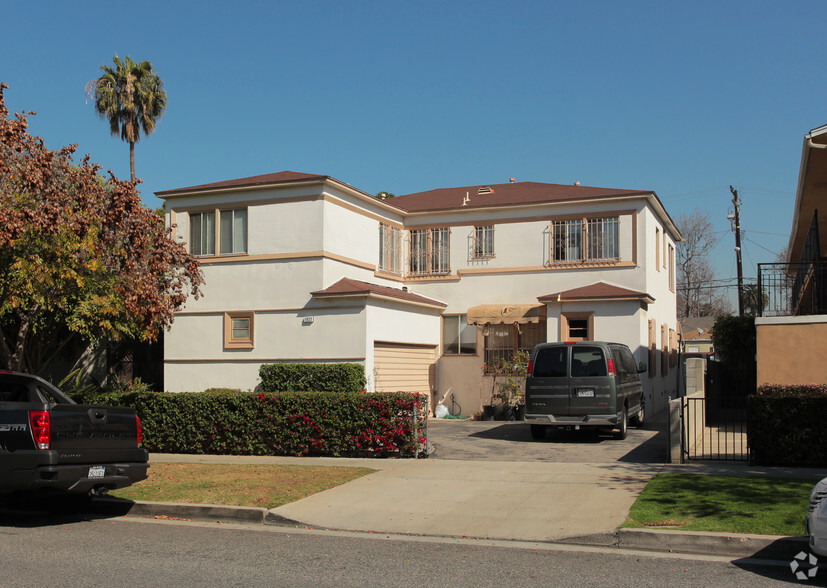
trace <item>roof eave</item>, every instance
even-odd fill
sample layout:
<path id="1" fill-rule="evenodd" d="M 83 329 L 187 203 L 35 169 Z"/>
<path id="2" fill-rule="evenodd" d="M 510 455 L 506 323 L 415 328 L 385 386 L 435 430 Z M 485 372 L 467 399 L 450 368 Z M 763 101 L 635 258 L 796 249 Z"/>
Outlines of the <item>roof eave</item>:
<path id="1" fill-rule="evenodd" d="M 446 304 L 435 301 L 431 303 L 420 301 L 416 301 L 394 296 L 385 295 L 373 292 L 367 292 L 357 291 L 355 292 L 336 292 L 332 293 L 316 292 L 312 292 L 311 296 L 316 299 L 354 299 L 358 298 L 373 299 L 398 303 L 419 307 L 441 310 L 447 307 Z"/>

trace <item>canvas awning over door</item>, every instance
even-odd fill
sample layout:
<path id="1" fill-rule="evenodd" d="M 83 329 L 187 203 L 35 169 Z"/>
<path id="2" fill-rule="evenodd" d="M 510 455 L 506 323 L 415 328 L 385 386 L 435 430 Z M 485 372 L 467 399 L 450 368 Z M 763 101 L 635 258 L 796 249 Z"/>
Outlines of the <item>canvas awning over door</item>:
<path id="1" fill-rule="evenodd" d="M 467 322 L 470 324 L 519 324 L 538 323 L 545 320 L 546 316 L 546 305 L 516 304 L 514 305 L 480 305 L 468 309 L 467 316 Z"/>

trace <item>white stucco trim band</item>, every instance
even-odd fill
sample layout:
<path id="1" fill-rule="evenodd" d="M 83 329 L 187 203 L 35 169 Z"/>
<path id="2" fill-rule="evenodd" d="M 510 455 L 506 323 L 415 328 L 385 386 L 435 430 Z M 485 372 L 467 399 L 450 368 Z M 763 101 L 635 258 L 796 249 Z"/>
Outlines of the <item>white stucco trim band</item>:
<path id="1" fill-rule="evenodd" d="M 773 317 L 756 317 L 755 322 L 756 326 L 763 325 L 781 325 L 804 324 L 820 324 L 827 323 L 827 315 L 809 315 L 805 316 L 795 316 Z"/>

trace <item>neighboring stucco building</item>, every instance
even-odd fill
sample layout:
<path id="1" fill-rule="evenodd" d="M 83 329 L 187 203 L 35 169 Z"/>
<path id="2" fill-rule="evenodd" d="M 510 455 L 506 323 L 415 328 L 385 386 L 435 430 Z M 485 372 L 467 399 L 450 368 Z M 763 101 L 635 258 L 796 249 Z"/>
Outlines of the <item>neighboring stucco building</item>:
<path id="1" fill-rule="evenodd" d="M 682 352 L 688 354 L 710 354 L 714 352 L 714 348 L 712 338 L 712 329 L 715 323 L 716 317 L 686 317 L 680 321 L 681 333 L 681 340 Z"/>
<path id="2" fill-rule="evenodd" d="M 200 259 L 205 277 L 204 297 L 188 303 L 165 338 L 165 388 L 171 391 L 194 391 L 216 386 L 255 389 L 262 362 L 355 361 L 366 365 L 369 391 L 407 390 L 428 393 L 436 400 L 452 393 L 466 415 L 488 402 L 491 384 L 484 374 L 486 367 L 542 341 L 585 339 L 625 342 L 651 369 L 644 377 L 647 408 L 654 413 L 665 406 L 667 395 L 677 396 L 677 333 L 675 282 L 675 244 L 681 236 L 654 192 L 524 182 L 442 189 L 381 200 L 328 176 L 283 172 L 156 193 L 166 201 L 167 221 Z"/>
<path id="3" fill-rule="evenodd" d="M 822 126 L 805 135 L 804 139 L 787 263 L 773 263 L 759 264 L 759 292 L 764 297 L 760 305 L 760 317 L 756 318 L 757 370 L 757 384 L 827 384 L 827 364 L 824 360 L 824 344 L 827 338 L 827 239 L 822 238 L 827 220 L 827 126 Z"/>

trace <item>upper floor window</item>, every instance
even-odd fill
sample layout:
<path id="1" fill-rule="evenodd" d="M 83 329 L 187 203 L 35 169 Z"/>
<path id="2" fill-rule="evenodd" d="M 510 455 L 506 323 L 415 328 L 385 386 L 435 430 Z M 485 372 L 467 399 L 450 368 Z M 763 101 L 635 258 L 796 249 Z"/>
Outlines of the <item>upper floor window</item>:
<path id="1" fill-rule="evenodd" d="M 410 231 L 410 249 L 409 268 L 411 276 L 442 275 L 450 273 L 450 228 L 416 229 Z"/>
<path id="2" fill-rule="evenodd" d="M 191 254 L 198 256 L 216 255 L 216 239 L 219 243 L 218 250 L 220 254 L 247 253 L 247 209 L 234 209 L 227 210 L 198 212 L 189 214 L 190 230 L 189 241 Z M 216 214 L 219 218 L 218 227 L 216 227 Z"/>
<path id="3" fill-rule="evenodd" d="M 401 274 L 401 229 L 383 223 L 380 224 L 379 247 L 380 254 L 379 265 L 379 270 L 395 274 Z"/>
<path id="4" fill-rule="evenodd" d="M 236 209 L 234 210 L 220 210 L 220 254 L 247 253 L 247 209 Z"/>
<path id="5" fill-rule="evenodd" d="M 661 243 L 660 228 L 656 227 L 655 232 L 655 262 L 656 268 L 659 272 L 661 269 Z"/>
<path id="6" fill-rule="evenodd" d="M 551 253 L 552 261 L 556 263 L 568 263 L 598 261 L 613 261 L 619 259 L 619 225 L 617 217 L 595 218 L 552 221 L 552 249 Z"/>
<path id="7" fill-rule="evenodd" d="M 674 292 L 676 288 L 675 275 L 675 248 L 669 243 L 668 250 L 668 260 L 669 282 L 669 286 L 670 290 Z"/>
<path id="8" fill-rule="evenodd" d="M 485 259 L 494 257 L 494 228 L 492 224 L 485 226 L 476 226 L 474 232 L 473 259 Z"/>
<path id="9" fill-rule="evenodd" d="M 190 226 L 190 238 L 189 240 L 191 253 L 198 256 L 203 255 L 215 255 L 215 212 L 202 212 L 189 214 Z"/>

